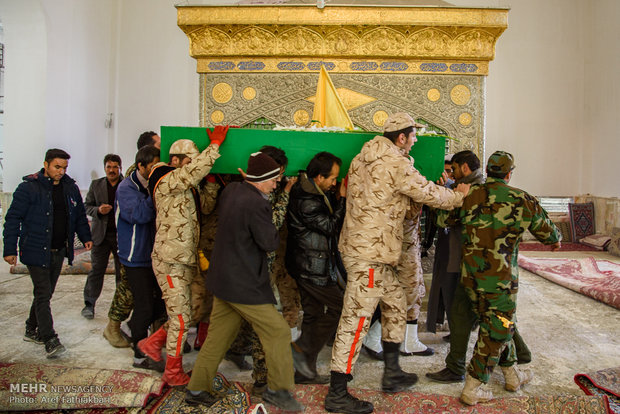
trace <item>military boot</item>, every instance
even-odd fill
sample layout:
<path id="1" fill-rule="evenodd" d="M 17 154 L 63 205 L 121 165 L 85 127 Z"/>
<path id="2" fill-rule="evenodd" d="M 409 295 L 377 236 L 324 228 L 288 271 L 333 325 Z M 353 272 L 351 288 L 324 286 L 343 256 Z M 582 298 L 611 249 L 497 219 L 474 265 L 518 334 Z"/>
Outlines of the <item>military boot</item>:
<path id="1" fill-rule="evenodd" d="M 131 347 L 129 343 L 123 336 L 120 329 L 121 322 L 110 319 L 103 333 L 104 338 L 114 347 L 119 348 L 124 348 Z"/>
<path id="2" fill-rule="evenodd" d="M 466 376 L 465 384 L 460 397 L 460 401 L 468 405 L 474 405 L 480 402 L 491 400 L 493 397 L 491 390 L 485 390 L 481 387 L 485 384 L 473 377 L 468 373 Z"/>
<path id="3" fill-rule="evenodd" d="M 329 412 L 333 412 L 349 414 L 368 414 L 374 412 L 374 406 L 369 402 L 360 400 L 348 393 L 347 386 L 347 382 L 352 378 L 350 374 L 345 374 L 333 371 L 331 371 L 330 386 L 325 401 L 325 410 Z"/>
<path id="4" fill-rule="evenodd" d="M 418 380 L 417 374 L 404 372 L 399 365 L 399 352 L 400 344 L 397 343 L 382 341 L 385 367 L 382 382 L 382 391 L 388 393 L 394 393 L 406 390 L 413 386 Z"/>
<path id="5" fill-rule="evenodd" d="M 516 365 L 513 365 L 509 367 L 501 367 L 503 373 L 505 378 L 505 389 L 509 391 L 514 392 L 518 391 L 522 385 L 529 383 L 533 378 L 533 372 L 529 370 L 523 370 L 519 369 Z"/>

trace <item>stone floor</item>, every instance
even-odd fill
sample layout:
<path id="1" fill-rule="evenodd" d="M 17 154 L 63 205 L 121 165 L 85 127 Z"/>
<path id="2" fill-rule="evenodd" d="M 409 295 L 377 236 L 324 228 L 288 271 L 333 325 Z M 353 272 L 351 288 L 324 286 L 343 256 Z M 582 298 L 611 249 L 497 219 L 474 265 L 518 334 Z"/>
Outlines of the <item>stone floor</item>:
<path id="1" fill-rule="evenodd" d="M 535 395 L 583 394 L 573 381 L 573 376 L 578 373 L 603 369 L 620 365 L 620 312 L 614 308 L 562 287 L 521 269 L 518 315 L 520 330 L 533 355 L 533 361 L 530 365 L 535 374 L 535 379 L 518 394 Z M 47 360 L 42 346 L 22 341 L 24 324 L 32 298 L 32 286 L 28 275 L 16 275 L 8 273 L 8 266 L 3 262 L 0 268 L 0 361 L 42 364 L 61 364 L 71 366 L 132 370 L 132 351 L 128 349 L 115 349 L 101 336 L 107 321 L 107 312 L 113 293 L 114 285 L 113 276 L 108 277 L 93 320 L 86 320 L 80 314 L 85 275 L 62 275 L 52 301 L 55 328 L 68 352 L 58 359 Z M 407 370 L 418 373 L 421 379 L 414 389 L 421 392 L 458 396 L 462 388 L 460 384 L 438 384 L 425 379 L 424 373 L 442 369 L 449 345 L 441 340 L 446 332 L 431 333 L 420 332 L 422 341 L 436 350 L 435 355 L 428 357 L 409 357 L 401 359 L 401 365 Z M 382 362 L 372 360 L 363 352 L 354 370 L 354 380 L 349 386 L 361 388 L 380 389 Z M 601 252 L 526 252 L 530 256 L 580 257 L 591 255 L 620 263 L 620 258 Z M 231 362 L 223 361 L 220 369 L 229 380 L 251 382 L 250 373 L 238 371 Z M 497 369 L 489 385 L 496 397 L 513 395 L 504 390 L 502 372 Z M 319 359 L 319 372 L 328 374 L 331 348 L 324 348 Z M 186 370 L 190 370 L 197 354 L 195 351 L 185 356 L 184 363 Z"/>

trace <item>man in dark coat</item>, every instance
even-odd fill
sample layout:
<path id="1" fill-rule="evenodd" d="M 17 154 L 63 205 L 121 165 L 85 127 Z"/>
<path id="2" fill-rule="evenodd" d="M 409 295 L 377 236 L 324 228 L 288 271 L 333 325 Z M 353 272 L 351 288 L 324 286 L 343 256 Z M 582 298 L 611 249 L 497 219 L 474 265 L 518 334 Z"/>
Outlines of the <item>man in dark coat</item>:
<path id="1" fill-rule="evenodd" d="M 75 233 L 88 251 L 92 246 L 91 235 L 80 192 L 74 180 L 65 174 L 68 164 L 69 154 L 59 149 L 51 149 L 46 152 L 43 170 L 25 177 L 12 196 L 13 200 L 6 216 L 4 228 L 4 260 L 11 265 L 17 264 L 17 251 L 19 242 L 19 258 L 28 268 L 34 287 L 33 291 L 34 297 L 26 324 L 24 340 L 38 344 L 45 344 L 47 358 L 54 358 L 64 352 L 65 348 L 60 342 L 54 329 L 50 303 L 65 257 L 72 263 L 74 253 L 73 246 Z"/>
<path id="2" fill-rule="evenodd" d="M 92 217 L 92 229 L 93 247 L 91 251 L 91 269 L 88 274 L 84 288 L 84 307 L 81 312 L 82 316 L 88 319 L 94 319 L 95 304 L 101 293 L 110 254 L 114 257 L 116 280 L 117 285 L 120 280 L 120 265 L 117 250 L 117 233 L 113 209 L 117 187 L 123 178 L 121 172 L 121 158 L 115 154 L 107 154 L 104 159 L 105 176 L 92 181 L 84 203 L 87 215 Z"/>
<path id="3" fill-rule="evenodd" d="M 213 381 L 219 364 L 235 338 L 243 318 L 250 323 L 263 344 L 268 371 L 268 387 L 263 394 L 263 399 L 286 411 L 303 411 L 304 407 L 295 400 L 290 392 L 294 387 L 294 373 L 291 347 L 291 334 L 287 323 L 274 307 L 276 302 L 270 283 L 267 262 L 267 252 L 276 250 L 279 244 L 278 230 L 272 221 L 272 209 L 267 197 L 274 189 L 281 172 L 279 164 L 265 154 L 258 152 L 250 156 L 245 181 L 232 183 L 226 186 L 221 196 L 218 211 L 218 225 L 210 264 L 207 275 L 207 287 L 214 295 L 209 332 L 197 358 L 187 388 L 185 401 L 190 404 L 212 405 L 217 399 L 213 392 Z"/>
<path id="4" fill-rule="evenodd" d="M 295 373 L 295 383 L 328 383 L 329 377 L 317 375 L 316 362 L 318 354 L 327 341 L 335 334 L 342 309 L 344 288 L 342 278 L 344 271 L 337 247 L 339 235 L 344 217 L 346 189 L 344 185 L 340 185 L 340 196 L 337 200 L 333 191 L 337 182 L 342 162 L 339 158 L 327 152 L 320 152 L 308 164 L 307 171 L 300 171 L 300 178 L 291 190 L 287 219 L 288 233 L 286 257 L 287 270 L 297 282 L 304 314 L 300 337 L 293 345 L 294 358 L 306 359 L 313 377 L 306 377 L 300 372 Z"/>

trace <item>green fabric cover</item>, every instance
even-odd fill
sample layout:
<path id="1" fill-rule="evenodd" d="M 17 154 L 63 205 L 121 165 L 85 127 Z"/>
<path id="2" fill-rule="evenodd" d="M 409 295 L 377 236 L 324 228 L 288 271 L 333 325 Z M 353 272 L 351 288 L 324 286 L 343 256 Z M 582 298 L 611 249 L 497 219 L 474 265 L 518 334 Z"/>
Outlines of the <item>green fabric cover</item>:
<path id="1" fill-rule="evenodd" d="M 221 156 L 215 163 L 211 173 L 236 174 L 239 168 L 246 169 L 249 155 L 265 145 L 270 145 L 284 149 L 289 160 L 286 175 L 297 175 L 298 170 L 304 169 L 315 154 L 322 151 L 328 151 L 342 159 L 341 177 L 345 176 L 351 161 L 359 152 L 364 143 L 380 133 L 356 132 L 327 132 L 267 130 L 240 128 L 230 128 L 227 137 L 220 149 Z M 427 178 L 434 181 L 440 177 L 444 167 L 445 138 L 440 136 L 418 136 L 418 141 L 413 147 L 411 153 L 415 161 L 414 166 Z M 169 162 L 169 149 L 173 142 L 179 139 L 192 139 L 201 151 L 210 143 L 205 128 L 161 126 L 161 161 Z"/>

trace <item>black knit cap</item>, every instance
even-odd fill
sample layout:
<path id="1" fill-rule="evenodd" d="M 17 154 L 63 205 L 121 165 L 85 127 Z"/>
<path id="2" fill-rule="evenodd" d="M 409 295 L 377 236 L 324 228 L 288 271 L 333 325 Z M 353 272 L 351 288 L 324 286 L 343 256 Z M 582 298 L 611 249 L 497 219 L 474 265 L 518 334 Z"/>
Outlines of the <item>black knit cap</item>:
<path id="1" fill-rule="evenodd" d="M 258 152 L 251 154 L 248 163 L 246 181 L 258 183 L 270 180 L 276 177 L 280 174 L 280 165 L 267 154 L 260 152 Z"/>

